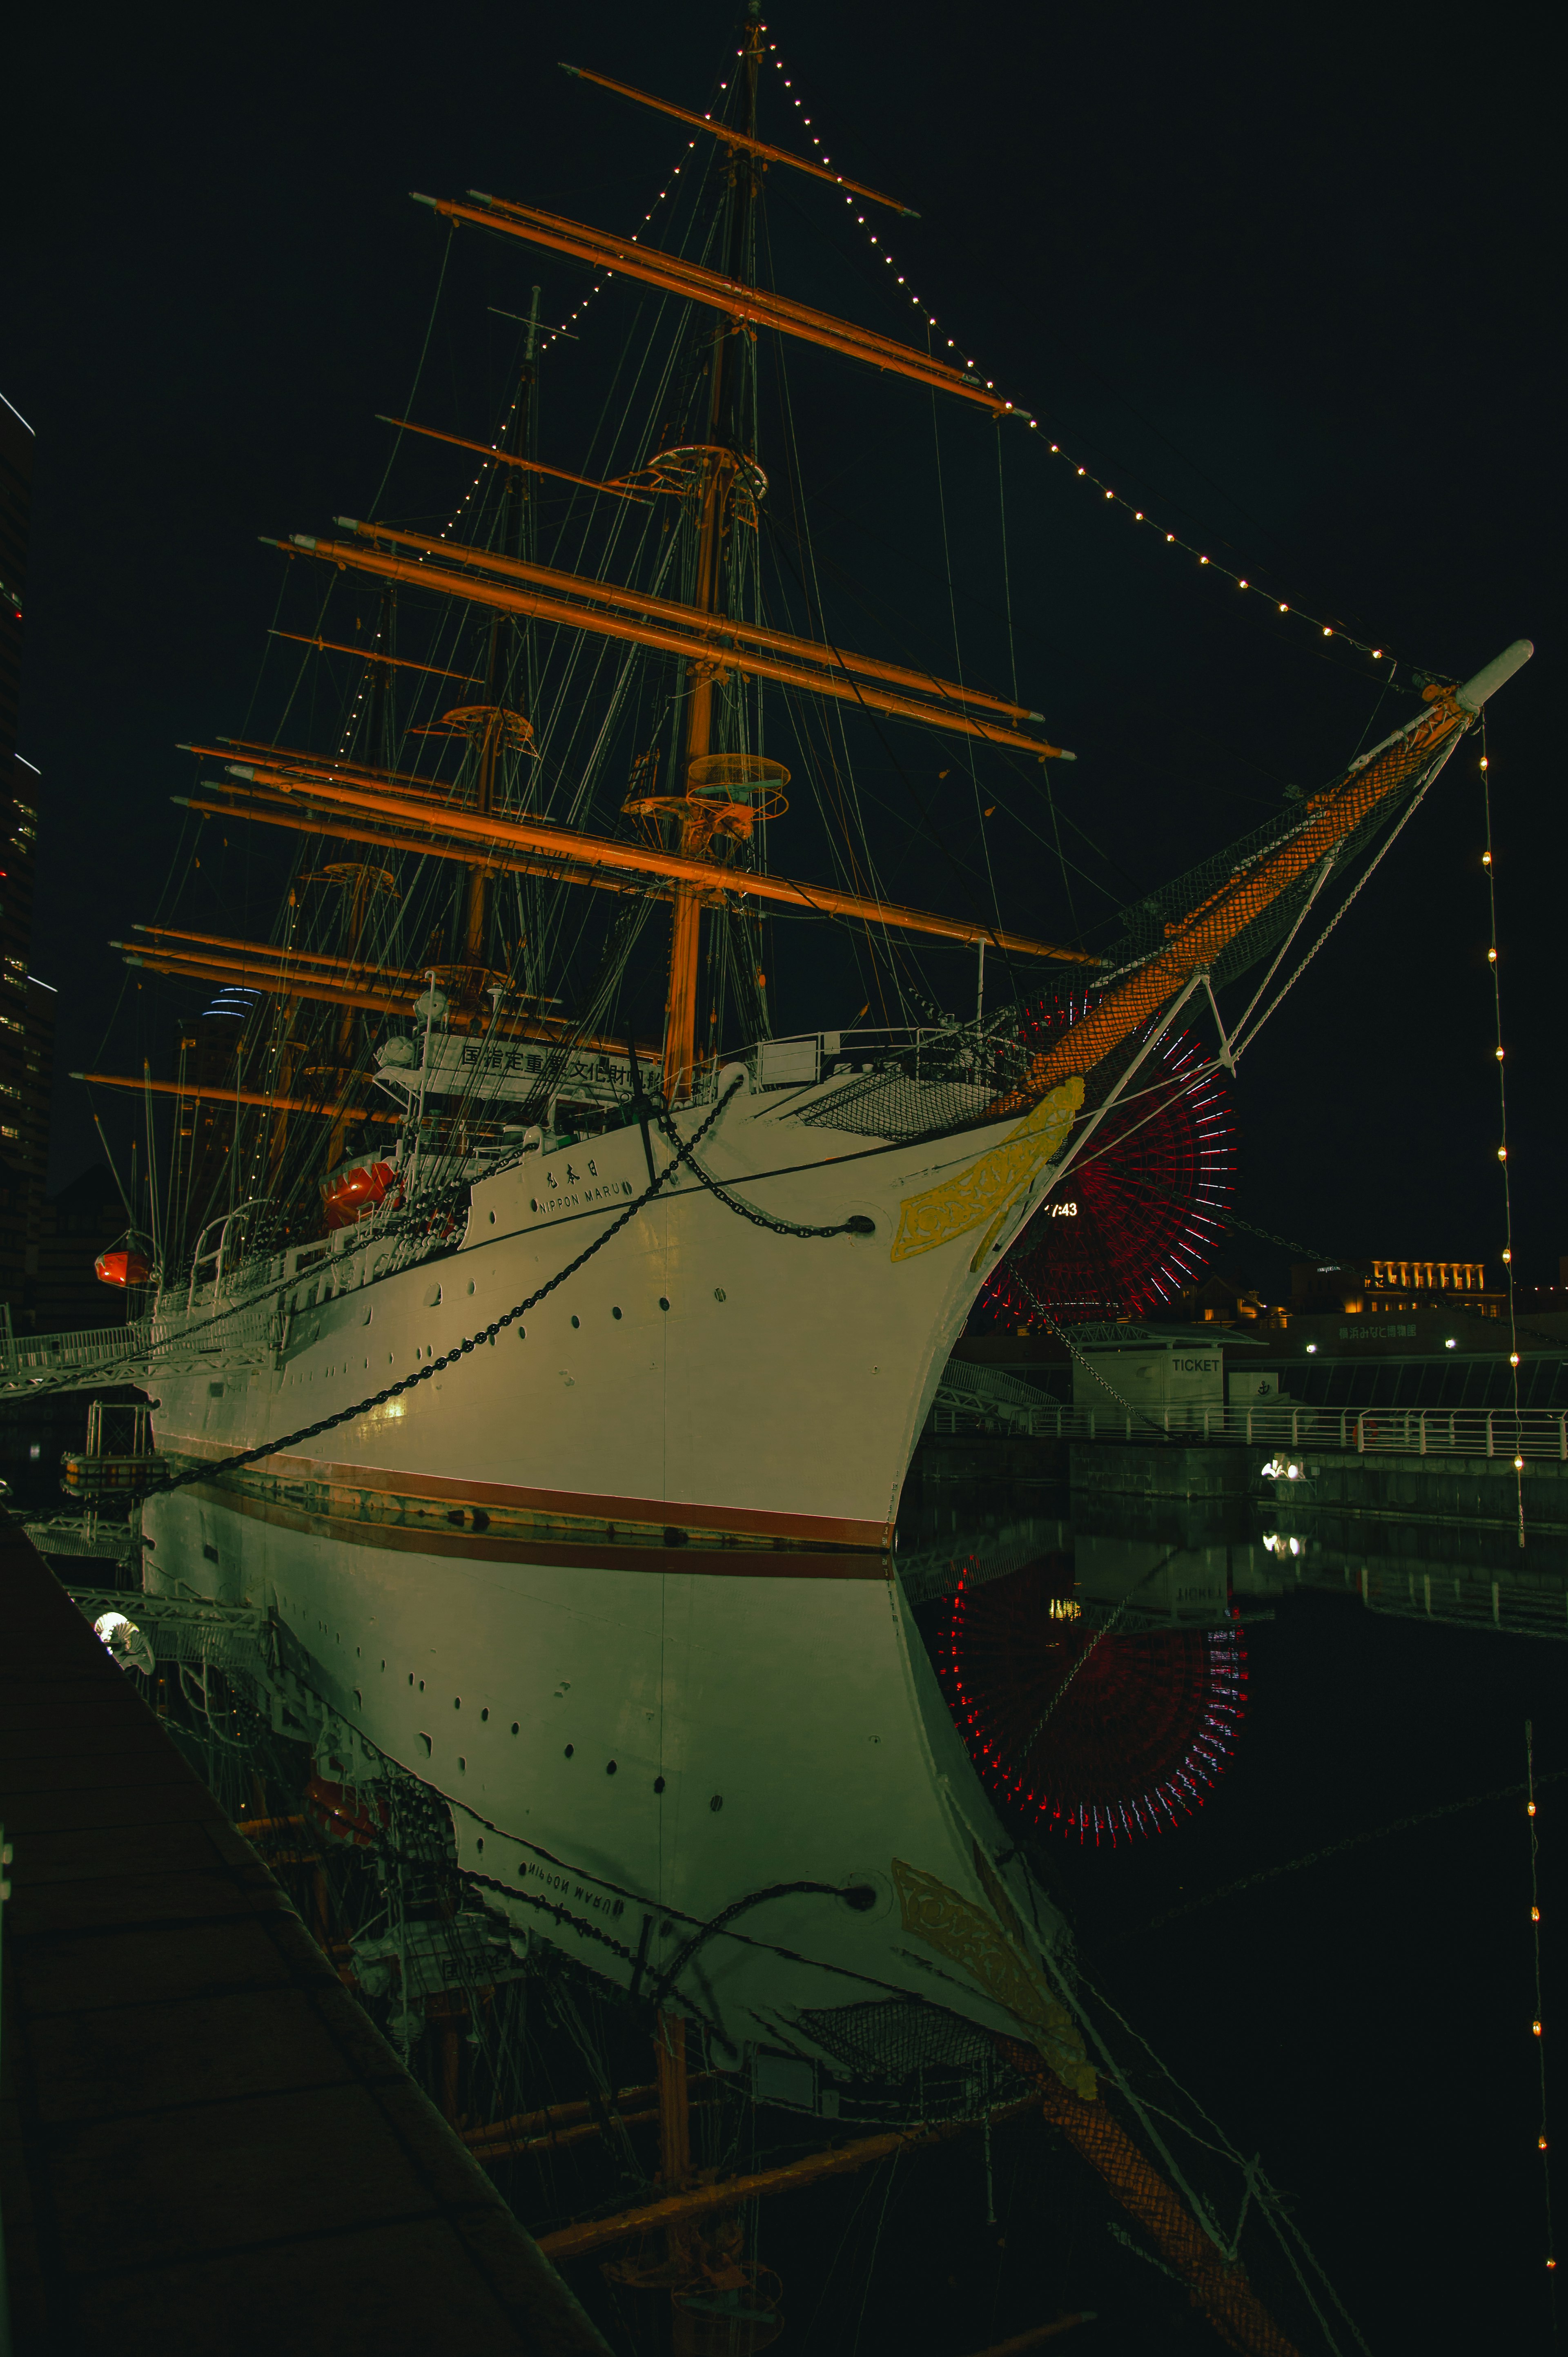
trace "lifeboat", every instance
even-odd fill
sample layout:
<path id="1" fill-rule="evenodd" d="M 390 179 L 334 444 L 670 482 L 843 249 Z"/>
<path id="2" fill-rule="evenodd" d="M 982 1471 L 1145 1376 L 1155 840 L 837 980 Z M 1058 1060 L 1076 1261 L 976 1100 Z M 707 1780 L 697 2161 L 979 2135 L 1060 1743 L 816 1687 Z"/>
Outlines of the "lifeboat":
<path id="1" fill-rule="evenodd" d="M 350 1225 L 371 1213 L 390 1195 L 395 1196 L 399 1188 L 399 1175 L 392 1163 L 360 1157 L 341 1165 L 321 1182 L 321 1191 L 328 1228 L 336 1229 Z"/>
<path id="2" fill-rule="evenodd" d="M 315 1828 L 338 1842 L 360 1848 L 369 1847 L 384 1833 L 391 1820 L 387 1802 L 363 1793 L 355 1788 L 313 1773 L 307 1783 L 305 1799 L 306 1814 Z"/>
<path id="3" fill-rule="evenodd" d="M 151 1281 L 154 1273 L 152 1263 L 141 1248 L 137 1238 L 127 1236 L 97 1256 L 94 1263 L 94 1273 L 99 1281 L 122 1288 L 145 1286 Z"/>

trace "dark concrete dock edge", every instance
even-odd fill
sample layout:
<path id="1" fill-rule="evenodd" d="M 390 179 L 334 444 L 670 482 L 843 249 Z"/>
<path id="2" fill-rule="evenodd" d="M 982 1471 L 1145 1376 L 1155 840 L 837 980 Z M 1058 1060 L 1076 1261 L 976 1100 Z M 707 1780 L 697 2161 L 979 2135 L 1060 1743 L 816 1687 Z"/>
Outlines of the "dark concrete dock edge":
<path id="1" fill-rule="evenodd" d="M 16 2357 L 225 2352 L 530 2352 L 544 2357 L 607 2357 L 607 2346 L 567 2288 L 337 1977 L 276 1884 L 170 1741 L 129 1673 L 118 1668 L 14 1521 L 0 1516 L 0 1820 L 16 1851 L 4 1927 L 4 2019 L 0 2026 L 0 2181 Z"/>

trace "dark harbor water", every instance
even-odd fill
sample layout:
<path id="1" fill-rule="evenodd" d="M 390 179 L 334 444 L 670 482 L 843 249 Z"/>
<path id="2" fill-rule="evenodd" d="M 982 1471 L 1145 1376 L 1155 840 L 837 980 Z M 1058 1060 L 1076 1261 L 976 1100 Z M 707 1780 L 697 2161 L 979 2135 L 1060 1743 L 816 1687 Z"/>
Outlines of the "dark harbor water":
<path id="1" fill-rule="evenodd" d="M 1313 1463 L 1265 1478 L 1247 1451 L 927 1445 L 911 1473 L 898 1530 L 896 1573 L 942 1690 L 1009 1836 L 1071 1932 L 1074 1969 L 1109 2033 L 1108 2104 L 1238 2245 L 1254 2290 L 1301 2352 L 1551 2346 L 1541 2078 L 1563 1982 L 1557 1926 L 1568 1886 L 1568 1752 L 1562 1708 L 1568 1611 L 1568 1485 L 1534 1478 L 1525 1547 L 1503 1517 L 1448 1513 L 1440 1492 L 1369 1511 Z M 1062 2339 L 1104 2352 L 1208 2351 L 1222 2344 L 1152 2242 L 1003 2068 L 928 2044 L 903 2078 L 704 2051 L 695 2027 L 689 2046 L 693 2167 L 730 2176 L 902 2130 L 899 2149 L 706 2225 L 708 2261 L 742 2268 L 745 2309 L 680 2315 L 625 2246 L 571 2262 L 568 2277 L 618 2351 L 791 2349 L 850 2357 L 914 2350 L 960 2357 L 1090 2310 Z M 652 2200 L 660 2163 L 652 2012 L 529 1943 L 508 1945 L 453 1867 L 440 1797 L 403 1775 L 389 1803 L 273 1725 L 241 1669 L 164 1652 L 147 1677 L 150 1697 L 362 2002 L 536 2234 Z M 59 1450 L 81 1440 L 77 1415 L 0 1426 L 13 1508 L 36 1527 L 56 1512 Z M 129 1587 L 139 1575 L 128 1555 L 53 1560 L 72 1587 Z M 1533 1725 L 1542 1976 L 1537 1996 L 1525 1724 Z"/>
<path id="2" fill-rule="evenodd" d="M 927 1479 L 917 1530 L 932 1544 L 946 1515 L 953 1557 L 1003 1555 L 1031 1510 L 1111 1613 L 1159 1557 L 1195 1588 L 1223 1563 L 1246 1660 L 1245 1711 L 1230 1734 L 1230 1763 L 1181 1823 L 1151 1838 L 1115 1838 L 1040 1819 L 1031 1859 L 1072 1922 L 1081 1968 L 1127 2021 L 1129 2069 L 1150 2072 L 1154 2051 L 1240 2152 L 1258 2155 L 1370 2349 L 1552 2345 L 1539 2050 L 1532 2021 L 1552 2026 L 1562 1953 L 1548 1933 L 1565 1890 L 1561 1821 L 1568 1779 L 1562 1716 L 1568 1577 L 1563 1510 L 1521 1550 L 1513 1531 L 1456 1517 L 1355 1513 L 1269 1482 L 1220 1503 L 1112 1496 L 1091 1480 L 1064 1493 L 1016 1488 L 1005 1501 L 973 1479 L 939 1487 Z M 1106 2219 L 1070 2195 L 1065 2210 L 1035 2222 L 1060 2263 L 1091 2267 L 1108 2346 L 1212 2347 L 1203 2326 L 1180 2319 L 1176 2287 L 1137 2286 L 1133 2264 L 1106 2284 Z M 1533 1721 L 1543 1940 L 1538 2014 L 1526 1785 L 1525 1721 Z M 1301 2348 L 1320 2347 L 1294 2284 L 1274 2310 Z M 1329 2319 L 1341 2349 L 1361 2345 L 1344 2320 Z M 1083 1751 L 1096 1764 L 1096 1728 L 1086 1712 Z"/>

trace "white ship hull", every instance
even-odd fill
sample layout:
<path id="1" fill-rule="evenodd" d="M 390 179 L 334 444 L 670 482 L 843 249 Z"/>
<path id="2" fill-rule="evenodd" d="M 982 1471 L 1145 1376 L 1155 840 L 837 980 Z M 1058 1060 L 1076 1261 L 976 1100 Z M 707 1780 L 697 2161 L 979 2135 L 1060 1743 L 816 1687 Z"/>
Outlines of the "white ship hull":
<path id="1" fill-rule="evenodd" d="M 684 1175 L 537 1309 L 427 1383 L 283 1458 L 148 1501 L 147 1586 L 269 1607 L 296 1641 L 321 1700 L 369 1745 L 451 1801 L 462 1864 L 516 1923 L 647 1995 L 695 1930 L 757 1891 L 803 1880 L 861 1890 L 858 1907 L 819 1892 L 762 1900 L 700 1950 L 671 2001 L 697 2003 L 735 2043 L 779 2035 L 809 2010 L 918 1995 L 1013 2034 L 1048 1994 L 997 1913 L 993 1862 L 1005 1846 L 910 1623 L 887 1554 L 901 1482 L 934 1385 L 984 1275 L 1047 1185 L 1046 1159 L 1066 1125 L 1005 1123 L 935 1143 L 892 1146 L 800 1122 L 797 1096 L 740 1095 L 702 1146 L 703 1168 L 777 1220 L 831 1226 L 859 1214 L 872 1233 L 805 1240 L 753 1224 Z M 159 1376 L 158 1442 L 175 1459 L 215 1458 L 337 1411 L 470 1337 L 558 1272 L 649 1179 L 637 1127 L 477 1181 L 458 1249 L 378 1277 L 376 1241 L 349 1234 L 316 1279 L 288 1294 L 276 1362 Z M 1039 1904 L 1016 1864 L 1004 1876 L 1026 1920 Z"/>

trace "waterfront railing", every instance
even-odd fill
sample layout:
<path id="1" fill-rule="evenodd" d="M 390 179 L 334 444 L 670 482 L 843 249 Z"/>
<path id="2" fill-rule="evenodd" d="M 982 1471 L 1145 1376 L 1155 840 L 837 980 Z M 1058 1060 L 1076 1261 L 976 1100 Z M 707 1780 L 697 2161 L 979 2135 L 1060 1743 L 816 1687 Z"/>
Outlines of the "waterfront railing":
<path id="1" fill-rule="evenodd" d="M 1015 1396 L 1030 1387 L 1015 1378 L 1006 1395 L 953 1383 L 950 1365 L 940 1385 L 927 1429 L 940 1435 L 1010 1431 L 1036 1438 L 1140 1442 L 1170 1440 L 1241 1444 L 1292 1453 L 1313 1449 L 1359 1454 L 1451 1455 L 1509 1460 L 1568 1462 L 1568 1411 L 1410 1409 L 1180 1404 L 1157 1408 L 1109 1404 L 1100 1408 Z"/>

